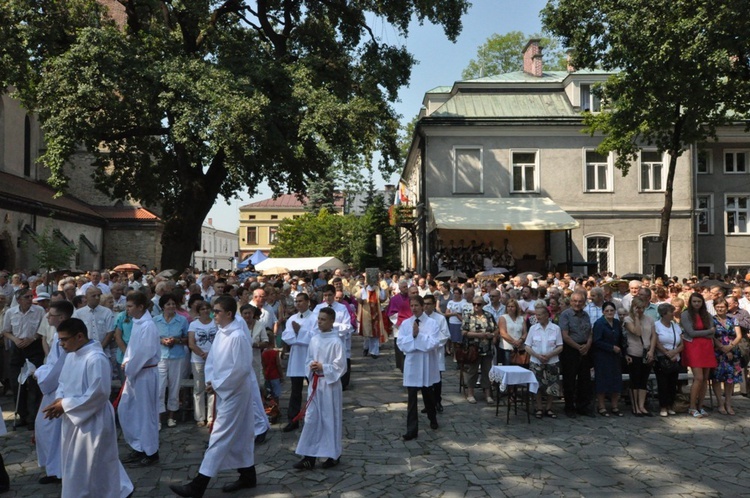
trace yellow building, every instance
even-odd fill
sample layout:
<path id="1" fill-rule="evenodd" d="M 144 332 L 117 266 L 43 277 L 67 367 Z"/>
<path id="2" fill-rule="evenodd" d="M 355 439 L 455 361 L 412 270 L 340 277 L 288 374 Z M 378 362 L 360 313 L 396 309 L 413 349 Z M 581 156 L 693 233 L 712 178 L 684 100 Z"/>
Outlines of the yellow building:
<path id="1" fill-rule="evenodd" d="M 254 202 L 240 207 L 240 230 L 239 234 L 240 262 L 259 249 L 266 254 L 275 246 L 279 225 L 282 220 L 290 218 L 297 218 L 306 213 L 306 202 L 301 202 L 295 194 L 286 194 L 276 197 Z M 337 196 L 335 206 L 338 213 L 343 213 L 344 207 L 344 198 Z"/>

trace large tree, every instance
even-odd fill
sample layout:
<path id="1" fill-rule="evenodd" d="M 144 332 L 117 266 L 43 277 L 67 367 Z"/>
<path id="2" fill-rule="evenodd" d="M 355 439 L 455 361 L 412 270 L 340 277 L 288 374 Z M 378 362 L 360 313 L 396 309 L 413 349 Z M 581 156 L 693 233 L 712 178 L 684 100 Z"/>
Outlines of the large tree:
<path id="1" fill-rule="evenodd" d="M 462 79 L 472 79 L 523 70 L 523 55 L 522 51 L 529 39 L 540 39 L 544 52 L 544 70 L 565 70 L 567 66 L 567 55 L 561 50 L 559 41 L 549 36 L 537 34 L 527 35 L 518 30 L 503 34 L 493 34 L 478 48 L 476 57 L 471 59 L 462 73 Z"/>
<path id="2" fill-rule="evenodd" d="M 219 195 L 229 198 L 246 186 L 252 195 L 264 179 L 275 192 L 303 192 L 309 180 L 325 176 L 329 168 L 360 170 L 376 150 L 380 152 L 382 170 L 388 175 L 398 166 L 398 117 L 392 107 L 400 87 L 407 85 L 414 60 L 401 43 L 390 44 L 376 36 L 387 25 L 405 37 L 412 19 L 442 24 L 448 38 L 455 41 L 468 0 L 386 0 L 382 1 L 302 0 L 6 0 L 0 3 L 0 85 L 13 87 L 25 107 L 39 113 L 47 148 L 40 161 L 51 169 L 51 185 L 64 189 L 71 157 L 83 147 L 94 157 L 95 185 L 115 199 L 132 198 L 150 206 L 160 205 L 164 223 L 162 267 L 181 267 L 188 264 L 204 218 Z"/>
<path id="3" fill-rule="evenodd" d="M 738 116 L 747 113 L 750 102 L 750 36 L 750 3 L 737 1 L 722 2 L 686 0 L 558 0 L 549 2 L 542 15 L 545 26 L 563 39 L 564 45 L 571 48 L 572 63 L 579 68 L 597 68 L 617 72 L 599 89 L 608 103 L 608 110 L 599 114 L 589 114 L 585 120 L 586 129 L 592 134 L 600 132 L 604 137 L 599 150 L 617 152 L 616 164 L 625 175 L 643 145 L 656 146 L 660 152 L 669 154 L 664 206 L 661 215 L 662 269 L 665 260 L 673 200 L 673 185 L 678 157 L 690 146 L 716 137 L 716 127 L 740 120 Z"/>

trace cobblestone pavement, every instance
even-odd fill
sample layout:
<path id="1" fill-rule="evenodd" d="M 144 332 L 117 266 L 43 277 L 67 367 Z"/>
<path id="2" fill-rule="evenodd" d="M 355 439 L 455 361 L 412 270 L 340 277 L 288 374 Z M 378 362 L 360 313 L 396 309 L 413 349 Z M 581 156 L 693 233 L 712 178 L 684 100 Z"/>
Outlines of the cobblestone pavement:
<path id="1" fill-rule="evenodd" d="M 339 497 L 398 496 L 567 496 L 744 496 L 748 483 L 746 471 L 750 436 L 750 401 L 740 396 L 735 399 L 736 417 L 722 416 L 715 411 L 707 418 L 696 420 L 684 413 L 668 418 L 636 418 L 626 412 L 625 417 L 565 418 L 560 402 L 554 406 L 560 418 L 526 421 L 526 414 L 512 415 L 507 426 L 503 411 L 498 417 L 479 395 L 479 404 L 469 405 L 459 393 L 457 372 L 450 360 L 444 379 L 444 413 L 439 414 L 440 429 L 431 431 L 425 415 L 421 415 L 419 438 L 405 443 L 401 438 L 406 426 L 406 395 L 394 366 L 392 343 L 386 346 L 378 360 L 357 356 L 362 341 L 355 337 L 351 388 L 344 393 L 344 449 L 341 465 L 330 470 L 296 471 L 291 466 L 299 457 L 293 453 L 300 432 L 281 433 L 285 420 L 273 426 L 265 444 L 256 447 L 257 489 L 237 493 L 233 496 L 334 496 Z M 207 429 L 197 428 L 192 421 L 187 420 L 161 432 L 161 463 L 151 468 L 127 468 L 136 488 L 135 497 L 172 496 L 167 485 L 188 479 L 197 473 L 208 437 Z M 2 451 L 11 480 L 10 496 L 59 497 L 59 485 L 40 486 L 36 480 L 43 474 L 37 466 L 30 433 L 22 428 L 3 437 Z M 221 492 L 220 486 L 237 478 L 234 472 L 225 472 L 211 482 L 206 497 L 230 496 Z M 12 398 L 0 399 L 9 429 L 12 425 Z M 129 449 L 121 442 L 120 453 L 125 456 Z"/>

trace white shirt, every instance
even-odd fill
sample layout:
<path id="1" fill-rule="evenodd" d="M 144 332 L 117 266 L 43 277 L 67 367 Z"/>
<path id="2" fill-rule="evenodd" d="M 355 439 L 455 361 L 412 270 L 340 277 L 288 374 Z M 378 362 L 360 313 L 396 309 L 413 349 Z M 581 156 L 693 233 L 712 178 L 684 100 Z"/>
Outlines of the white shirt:
<path id="1" fill-rule="evenodd" d="M 73 317 L 81 319 L 86 325 L 88 332 L 88 337 L 99 342 L 103 341 L 106 335 L 114 331 L 114 315 L 112 311 L 100 305 L 93 309 L 89 306 L 85 306 L 74 311 Z"/>
<path id="2" fill-rule="evenodd" d="M 316 319 L 311 311 L 308 310 L 303 313 L 297 313 L 288 319 L 284 330 L 282 334 L 282 340 L 290 346 L 290 351 L 287 368 L 287 377 L 306 377 L 309 373 L 309 369 L 305 363 L 308 351 L 308 347 L 316 329 Z M 293 323 L 298 323 L 300 327 L 297 333 L 294 332 Z"/>
<path id="3" fill-rule="evenodd" d="M 681 335 L 681 327 L 673 322 L 671 327 L 665 327 L 660 320 L 655 321 L 655 329 L 658 342 L 667 350 L 672 350 L 679 346 L 682 342 Z M 680 360 L 680 355 L 678 355 L 676 359 Z"/>
<path id="4" fill-rule="evenodd" d="M 25 314 L 20 309 L 20 305 L 14 306 L 7 310 L 4 317 L 2 332 L 10 331 L 16 337 L 20 339 L 34 339 L 40 324 L 44 317 L 46 312 L 41 306 L 32 304 Z"/>
<path id="5" fill-rule="evenodd" d="M 101 282 L 100 282 L 96 285 L 96 287 L 101 290 L 103 294 L 111 294 L 111 290 L 109 286 Z M 85 295 L 87 289 L 93 286 L 93 282 L 86 282 L 80 289 L 80 291 L 81 295 Z"/>
<path id="6" fill-rule="evenodd" d="M 425 314 L 435 321 L 438 326 L 438 330 L 439 344 L 437 348 L 433 350 L 435 358 L 437 362 L 439 371 L 443 373 L 446 369 L 445 364 L 445 356 L 443 348 L 449 339 L 450 338 L 450 334 L 447 321 L 444 316 L 436 311 L 431 315 Z"/>
<path id="7" fill-rule="evenodd" d="M 546 355 L 550 353 L 558 347 L 563 345 L 561 330 L 558 326 L 550 321 L 545 328 L 539 323 L 534 324 L 529 331 L 524 345 L 529 347 L 537 354 L 542 355 Z M 549 359 L 548 364 L 554 364 L 559 362 L 559 355 Z M 532 355 L 530 361 L 534 363 L 541 364 L 540 360 Z"/>

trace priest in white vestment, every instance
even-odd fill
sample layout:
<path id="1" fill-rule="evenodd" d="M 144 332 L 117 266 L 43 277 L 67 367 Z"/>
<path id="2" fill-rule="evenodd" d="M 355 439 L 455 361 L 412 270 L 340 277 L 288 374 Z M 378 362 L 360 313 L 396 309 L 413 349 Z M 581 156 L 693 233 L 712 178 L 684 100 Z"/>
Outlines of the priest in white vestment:
<path id="1" fill-rule="evenodd" d="M 288 432 L 295 430 L 299 427 L 299 422 L 294 420 L 301 408 L 303 383 L 309 372 L 309 368 L 306 361 L 310 341 L 317 329 L 317 323 L 316 318 L 309 308 L 310 300 L 308 294 L 299 291 L 294 299 L 297 313 L 288 318 L 285 328 L 282 334 L 282 340 L 290 346 L 290 350 L 286 374 L 291 384 L 288 412 L 288 423 L 282 430 Z"/>
<path id="2" fill-rule="evenodd" d="M 202 497 L 210 480 L 223 470 L 236 468 L 240 474 L 239 479 L 222 487 L 225 493 L 256 486 L 256 476 L 254 462 L 254 427 L 253 392 L 260 392 L 252 368 L 252 349 L 246 326 L 242 326 L 244 319 L 235 320 L 237 303 L 231 296 L 223 295 L 214 300 L 213 309 L 218 330 L 205 364 L 206 391 L 215 394 L 217 414 L 206 451 L 197 476 L 187 485 L 169 485 L 173 492 L 182 497 Z"/>
<path id="3" fill-rule="evenodd" d="M 111 391 L 111 365 L 98 340 L 89 340 L 84 322 L 72 317 L 58 325 L 58 340 L 67 354 L 60 377 L 56 400 L 44 409 L 45 418 L 62 418 L 61 434 L 62 498 L 75 498 L 128 497 L 134 488 L 119 459 L 114 414 L 109 398 Z"/>
<path id="4" fill-rule="evenodd" d="M 48 419 L 44 417 L 43 409 L 51 404 L 56 398 L 56 394 L 59 384 L 59 377 L 65 362 L 66 353 L 62 348 L 59 342 L 56 330 L 58 325 L 72 316 L 75 307 L 68 301 L 62 300 L 50 303 L 50 308 L 46 318 L 49 325 L 52 330 L 52 341 L 44 365 L 40 366 L 34 373 L 43 396 L 35 423 L 35 439 L 39 466 L 45 468 L 46 475 L 38 480 L 40 484 L 52 484 L 60 482 L 62 475 L 60 458 L 61 422 L 59 418 Z"/>
<path id="5" fill-rule="evenodd" d="M 403 377 L 403 384 L 407 389 L 408 393 L 407 416 L 407 431 L 402 437 L 406 441 L 418 438 L 418 418 L 417 393 L 421 390 L 426 412 L 430 423 L 430 427 L 434 430 L 438 428 L 434 398 L 432 386 L 440 380 L 440 374 L 434 352 L 440 345 L 440 338 L 436 321 L 424 314 L 424 299 L 417 295 L 410 297 L 410 309 L 413 315 L 402 322 L 400 326 L 397 340 L 399 348 L 405 355 Z"/>
<path id="6" fill-rule="evenodd" d="M 339 464 L 342 451 L 343 426 L 342 421 L 343 411 L 341 378 L 346 370 L 346 359 L 344 346 L 333 326 L 337 314 L 332 308 L 323 308 L 318 311 L 317 323 L 319 332 L 311 338 L 306 361 L 308 368 L 308 402 L 304 415 L 304 426 L 295 452 L 304 458 L 293 466 L 304 471 L 315 467 L 316 458 L 326 458 L 322 465 L 323 468 L 329 468 Z"/>
<path id="7" fill-rule="evenodd" d="M 123 437 L 133 451 L 122 461 L 148 467 L 159 461 L 159 385 L 158 366 L 161 356 L 159 331 L 148 310 L 148 299 L 146 295 L 136 290 L 127 295 L 126 308 L 129 317 L 133 322 L 130 338 L 123 359 L 123 368 L 126 378 L 118 405 L 117 410 Z"/>

